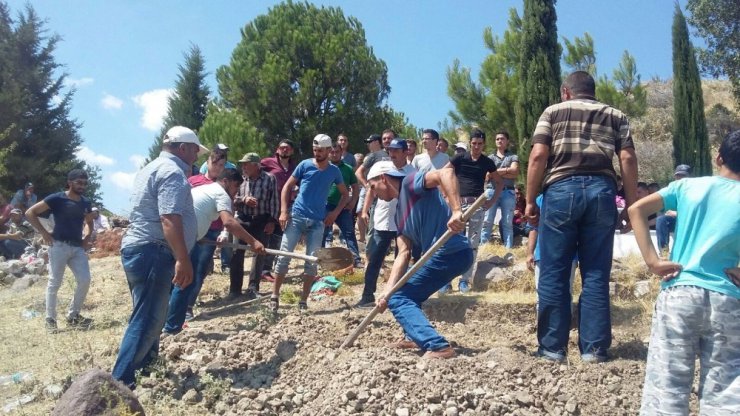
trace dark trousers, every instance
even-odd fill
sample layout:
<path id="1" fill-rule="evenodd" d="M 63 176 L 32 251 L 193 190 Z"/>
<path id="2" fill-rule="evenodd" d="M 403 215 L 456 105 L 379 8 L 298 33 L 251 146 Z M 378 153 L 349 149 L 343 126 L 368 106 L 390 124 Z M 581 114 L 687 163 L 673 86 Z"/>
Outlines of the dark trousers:
<path id="1" fill-rule="evenodd" d="M 245 250 L 239 249 L 234 250 L 229 264 L 230 270 L 230 293 L 241 294 L 244 277 L 244 264 Z M 264 232 L 264 228 L 267 223 L 267 219 L 256 218 L 248 221 L 239 220 L 243 228 L 264 245 L 267 245 L 267 240 L 268 236 Z M 262 255 L 258 256 L 254 256 L 252 262 L 249 279 L 248 288 L 258 292 L 261 273 L 266 256 Z M 247 244 L 247 243 L 239 239 L 239 244 Z"/>

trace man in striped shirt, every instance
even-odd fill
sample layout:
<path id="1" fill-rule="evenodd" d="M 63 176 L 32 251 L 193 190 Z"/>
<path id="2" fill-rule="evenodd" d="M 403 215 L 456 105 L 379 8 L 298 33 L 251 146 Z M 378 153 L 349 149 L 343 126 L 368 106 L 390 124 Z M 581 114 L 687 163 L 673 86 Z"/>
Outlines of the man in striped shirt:
<path id="1" fill-rule="evenodd" d="M 615 223 L 617 219 L 616 194 L 616 175 L 612 163 L 614 153 L 618 154 L 626 197 L 626 207 L 636 200 L 637 162 L 627 117 L 620 111 L 595 100 L 595 80 L 585 71 L 576 71 L 567 77 L 561 87 L 561 103 L 546 108 L 538 122 L 532 137 L 533 145 L 529 160 L 526 214 L 535 225 L 539 221 L 541 271 L 538 289 L 539 304 L 538 327 L 539 356 L 555 361 L 564 361 L 566 354 L 571 319 L 569 282 L 571 262 L 576 252 L 580 262 L 583 290 L 579 300 L 579 348 L 584 362 L 604 362 L 611 342 L 609 287 Z M 541 221 L 535 199 L 542 188 L 544 195 Z M 625 209 L 623 218 L 628 221 Z"/>

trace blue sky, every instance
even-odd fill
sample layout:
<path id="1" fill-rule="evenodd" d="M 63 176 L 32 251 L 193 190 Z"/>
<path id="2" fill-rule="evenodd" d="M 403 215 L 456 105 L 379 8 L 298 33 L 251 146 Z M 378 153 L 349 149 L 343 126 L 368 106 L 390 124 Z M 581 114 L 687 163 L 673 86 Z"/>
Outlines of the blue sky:
<path id="1" fill-rule="evenodd" d="M 71 114 L 84 125 L 80 132 L 84 142 L 78 156 L 102 168 L 103 203 L 115 213 L 125 213 L 130 209 L 129 198 L 134 175 L 159 129 L 166 109 L 166 100 L 186 51 L 191 43 L 198 45 L 204 53 L 211 89 L 216 94 L 215 70 L 230 61 L 231 53 L 240 39 L 240 29 L 258 15 L 265 14 L 276 1 L 161 1 L 37 0 L 32 3 L 36 12 L 47 21 L 47 29 L 62 36 L 55 55 L 58 62 L 65 65 L 69 86 L 76 88 Z M 475 75 L 487 52 L 482 41 L 483 29 L 489 25 L 500 36 L 506 28 L 509 8 L 516 7 L 521 13 L 522 0 L 454 1 L 427 0 L 389 1 L 356 1 L 318 1 L 314 4 L 341 7 L 346 15 L 359 18 L 365 30 L 368 43 L 378 57 L 387 63 L 391 90 L 389 102 L 396 110 L 404 112 L 417 127 L 436 127 L 454 107 L 447 94 L 446 70 L 457 57 L 464 66 L 472 67 Z M 574 38 L 588 31 L 595 40 L 598 72 L 611 74 L 625 49 L 634 55 L 643 81 L 655 76 L 665 79 L 672 76 L 671 49 L 671 30 L 674 2 L 667 0 L 560 0 L 557 5 L 559 37 Z M 25 5 L 25 1 L 9 0 L 14 17 Z"/>

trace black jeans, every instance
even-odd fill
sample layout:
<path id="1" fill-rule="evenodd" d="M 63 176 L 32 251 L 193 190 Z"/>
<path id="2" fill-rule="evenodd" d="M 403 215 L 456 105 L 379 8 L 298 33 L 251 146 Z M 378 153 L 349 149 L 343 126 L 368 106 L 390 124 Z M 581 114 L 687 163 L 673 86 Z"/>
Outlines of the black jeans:
<path id="1" fill-rule="evenodd" d="M 235 249 L 229 264 L 230 268 L 230 293 L 241 294 L 244 277 L 244 264 L 245 250 L 241 249 Z M 239 220 L 243 228 L 264 245 L 267 246 L 267 238 L 270 237 L 263 232 L 268 220 L 267 218 L 256 217 L 247 221 Z M 257 255 L 253 257 L 249 278 L 248 288 L 258 292 L 261 275 L 266 256 L 264 255 Z M 239 244 L 247 244 L 247 243 L 239 239 Z"/>

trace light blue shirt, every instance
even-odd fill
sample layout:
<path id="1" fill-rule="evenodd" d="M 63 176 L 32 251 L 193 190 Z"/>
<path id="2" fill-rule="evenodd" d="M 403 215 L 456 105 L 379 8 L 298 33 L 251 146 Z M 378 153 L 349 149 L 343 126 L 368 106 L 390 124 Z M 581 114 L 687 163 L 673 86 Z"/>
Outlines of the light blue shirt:
<path id="1" fill-rule="evenodd" d="M 234 163 L 227 161 L 226 160 L 224 167 L 226 169 L 237 169 L 241 174 L 241 172 Z M 207 159 L 201 166 L 199 170 L 200 175 L 201 174 L 206 174 L 207 172 Z"/>
<path id="2" fill-rule="evenodd" d="M 688 178 L 675 181 L 657 192 L 663 199 L 664 209 L 677 211 L 675 230 L 675 239 L 669 260 L 682 265 L 682 271 L 676 278 L 661 284 L 662 288 L 680 285 L 696 286 L 740 299 L 740 289 L 724 274 L 724 269 L 736 267 L 740 264 L 740 181 L 717 176 L 711 177 Z"/>
<path id="3" fill-rule="evenodd" d="M 299 192 L 292 208 L 292 215 L 319 221 L 323 221 L 326 216 L 326 205 L 329 192 L 332 184 L 344 184 L 341 172 L 338 167 L 330 163 L 325 169 L 321 170 L 317 168 L 313 158 L 302 161 L 298 164 L 292 175 L 299 183 Z"/>
<path id="4" fill-rule="evenodd" d="M 132 209 L 129 217 L 130 225 L 122 240 L 121 248 L 140 245 L 153 242 L 168 246 L 164 234 L 160 216 L 168 214 L 181 215 L 185 240 L 188 252 L 194 246 L 196 239 L 197 225 L 190 185 L 187 180 L 187 174 L 192 168 L 176 156 L 168 152 L 161 152 L 158 158 L 152 161 L 138 172 L 134 181 L 134 192 L 131 197 Z"/>

